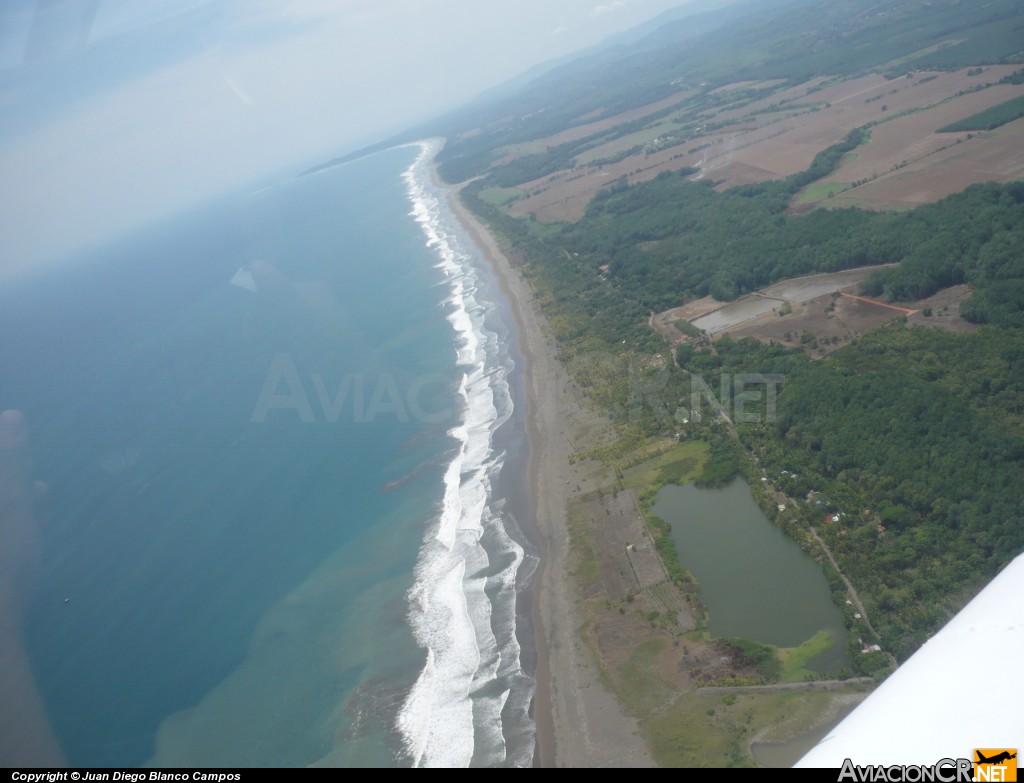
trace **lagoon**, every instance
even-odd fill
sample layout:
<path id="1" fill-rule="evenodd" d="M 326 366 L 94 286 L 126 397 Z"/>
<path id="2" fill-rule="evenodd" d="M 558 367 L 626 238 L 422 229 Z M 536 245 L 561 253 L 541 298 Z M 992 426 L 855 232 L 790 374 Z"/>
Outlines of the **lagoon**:
<path id="1" fill-rule="evenodd" d="M 834 643 L 828 650 L 810 661 L 809 668 L 825 674 L 849 667 L 847 636 L 841 611 L 832 601 L 826 578 L 817 562 L 769 521 L 753 499 L 745 480 L 738 478 L 721 489 L 701 489 L 691 484 L 683 486 L 671 485 L 661 488 L 653 512 L 671 525 L 671 535 L 678 550 L 680 562 L 695 576 L 700 585 L 700 596 L 709 613 L 709 630 L 717 637 L 741 637 L 780 647 L 795 647 L 823 629 L 828 631 Z"/>

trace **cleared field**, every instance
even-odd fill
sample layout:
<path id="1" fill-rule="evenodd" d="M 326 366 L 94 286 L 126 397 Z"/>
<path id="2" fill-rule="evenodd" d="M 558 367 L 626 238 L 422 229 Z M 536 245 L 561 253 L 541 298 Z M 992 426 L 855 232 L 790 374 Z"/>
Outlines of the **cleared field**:
<path id="1" fill-rule="evenodd" d="M 642 129 L 618 138 L 613 141 L 580 155 L 577 159 L 579 163 L 586 165 L 596 165 L 596 161 L 615 155 L 635 147 L 652 143 L 663 137 L 678 131 L 684 127 L 685 123 L 678 121 L 673 116 L 668 116 Z M 689 144 L 682 145 L 683 150 L 687 147 Z"/>
<path id="2" fill-rule="evenodd" d="M 967 134 L 959 134 L 951 140 L 949 135 L 930 134 L 947 140 L 945 145 L 897 168 L 892 164 L 887 172 L 861 185 L 841 192 L 827 202 L 827 207 L 857 206 L 874 209 L 908 208 L 933 201 L 961 190 L 969 184 L 987 181 L 1004 182 L 1024 178 L 1024 118 L 994 130 L 966 138 Z M 833 176 L 845 178 L 849 176 L 844 168 Z"/>
<path id="3" fill-rule="evenodd" d="M 706 297 L 652 316 L 651 326 L 674 342 L 682 342 L 683 334 L 674 326 L 680 318 L 713 336 L 728 334 L 737 339 L 745 337 L 803 348 L 813 357 L 822 357 L 844 345 L 857 336 L 899 318 L 909 318 L 914 324 L 958 332 L 975 331 L 978 327 L 965 321 L 959 314 L 960 303 L 971 293 L 966 284 L 947 289 L 925 300 L 893 304 L 859 296 L 857 286 L 872 272 L 887 265 L 881 265 L 802 277 L 780 282 L 728 304 Z"/>
<path id="4" fill-rule="evenodd" d="M 1024 95 L 1024 85 L 997 85 L 982 91 L 956 97 L 947 102 L 929 109 L 900 117 L 873 128 L 869 142 L 858 149 L 856 158 L 844 164 L 821 182 L 851 182 L 876 177 L 893 171 L 900 165 L 915 162 L 955 144 L 958 139 L 966 139 L 967 133 L 953 134 L 935 132 L 938 128 L 988 107 L 1001 103 L 1009 98 Z"/>
<path id="5" fill-rule="evenodd" d="M 735 326 L 776 310 L 783 305 L 783 301 L 764 298 L 756 295 L 750 295 L 697 319 L 692 322 L 694 326 L 713 335 L 724 332 Z"/>
<path id="6" fill-rule="evenodd" d="M 484 202 L 498 206 L 504 206 L 521 197 L 525 194 L 519 188 L 509 188 L 493 187 L 485 189 L 480 192 L 479 196 Z"/>
<path id="7" fill-rule="evenodd" d="M 949 122 L 945 116 L 958 117 L 998 103 L 1024 90 L 1021 86 L 997 85 L 981 91 L 954 98 L 959 91 L 997 80 L 1015 69 L 1011 66 L 999 66 L 974 76 L 967 76 L 967 70 L 888 81 L 880 76 L 863 77 L 824 88 L 807 97 L 828 105 L 818 110 L 774 121 L 731 141 L 734 147 L 730 150 L 727 143 L 722 150 L 708 156 L 702 169 L 716 179 L 726 178 L 723 187 L 755 181 L 757 169 L 766 169 L 776 176 L 784 176 L 806 169 L 817 152 L 839 141 L 852 129 L 870 123 L 880 123 L 872 133 L 880 133 L 895 121 L 886 122 L 887 117 L 921 109 L 952 98 L 949 104 L 930 110 L 937 112 L 924 122 L 928 133 Z M 850 182 L 860 179 L 842 167 L 833 180 Z M 946 107 L 954 103 L 960 104 L 949 116 Z M 947 145 L 950 140 L 947 136 L 935 146 Z M 858 148 L 857 164 L 865 157 Z M 907 155 L 902 153 L 893 164 L 901 162 Z M 741 169 L 735 164 L 744 164 L 754 169 Z M 920 115 L 912 114 L 904 118 L 910 120 Z M 756 103 L 746 110 L 757 110 Z M 922 83 L 929 76 L 936 77 Z"/>
<path id="8" fill-rule="evenodd" d="M 831 304 L 832 293 L 852 288 L 857 285 L 879 266 L 870 266 L 833 273 L 828 273 L 796 278 L 778 283 L 694 318 L 691 322 L 696 327 L 713 335 L 729 332 L 735 335 L 737 327 L 755 320 L 760 324 L 767 315 L 771 323 L 772 316 L 784 320 L 787 316 L 776 316 L 780 312 L 796 312 L 796 306 L 809 302 L 815 302 L 824 295 Z M 891 312 L 886 320 L 890 320 L 896 315 Z"/>
<path id="9" fill-rule="evenodd" d="M 1002 125 L 1020 118 L 1024 116 L 1024 96 L 1018 96 L 1005 102 L 987 109 L 939 129 L 940 132 L 964 132 L 994 130 Z"/>
<path id="10" fill-rule="evenodd" d="M 979 144 L 958 151 L 950 134 L 932 134 L 936 128 L 1024 92 L 1024 85 L 997 85 L 961 96 L 956 93 L 997 81 L 1018 66 L 992 66 L 970 77 L 965 69 L 956 72 L 916 73 L 910 78 L 887 80 L 878 74 L 831 84 L 821 79 L 778 92 L 743 107 L 718 111 L 705 119 L 708 123 L 740 122 L 655 153 L 637 153 L 612 164 L 560 172 L 520 186 L 529 195 L 513 204 L 510 212 L 518 217 L 534 213 L 541 222 L 579 220 L 595 192 L 624 175 L 630 183 L 650 180 L 659 173 L 691 166 L 699 169 L 699 176 L 718 180 L 721 188 L 784 177 L 806 169 L 819 151 L 842 140 L 853 128 L 876 122 L 871 142 L 829 178 L 841 191 L 845 184 L 875 176 L 870 185 L 893 174 L 904 176 L 917 170 L 921 179 L 895 189 L 858 188 L 838 193 L 828 202 L 830 206 L 883 206 L 922 203 L 962 189 L 972 183 L 995 178 L 1005 180 L 1019 177 L 1018 161 L 1024 165 L 1024 145 L 1020 144 L 1019 120 L 994 131 L 1001 140 L 1007 134 L 1019 140 L 1016 152 L 1001 141 L 993 148 Z M 654 128 L 588 151 L 578 162 L 610 156 L 660 132 Z M 970 152 L 962 163 L 937 179 L 924 171 L 933 163 L 953 162 L 954 152 Z M 1005 156 L 999 168 L 993 170 L 992 159 Z M 664 121 L 677 123 L 687 118 L 674 115 Z"/>
<path id="11" fill-rule="evenodd" d="M 793 198 L 794 205 L 816 205 L 840 194 L 853 187 L 853 183 L 829 181 L 820 181 L 808 186 Z"/>
<path id="12" fill-rule="evenodd" d="M 628 135 L 611 140 L 579 155 L 576 162 L 582 165 L 590 165 L 599 160 L 619 155 L 638 145 L 645 144 L 660 136 L 685 125 L 698 128 L 707 123 L 714 123 L 718 129 L 715 134 L 727 130 L 720 127 L 722 123 L 741 124 L 748 111 L 742 107 L 749 105 L 749 90 L 770 89 L 774 83 L 766 83 L 761 86 L 725 91 L 716 90 L 701 96 L 693 93 L 695 100 L 682 103 L 677 111 L 648 126 Z M 684 150 L 706 142 L 708 137 L 695 138 L 680 145 Z"/>
<path id="13" fill-rule="evenodd" d="M 766 342 L 775 342 L 794 347 L 803 347 L 814 357 L 824 356 L 848 343 L 852 338 L 904 316 L 913 324 L 962 333 L 978 330 L 978 326 L 965 321 L 959 314 L 960 303 L 971 294 L 967 285 L 959 285 L 942 291 L 924 300 L 893 305 L 855 296 L 855 287 L 849 287 L 838 297 L 830 292 L 792 306 L 791 312 L 772 313 L 747 321 L 727 331 L 735 339 L 749 337 Z"/>
<path id="14" fill-rule="evenodd" d="M 605 118 L 572 127 L 559 133 L 540 139 L 508 147 L 504 150 L 507 154 L 505 160 L 511 160 L 522 155 L 540 152 L 563 143 L 575 141 L 613 128 L 619 125 L 636 120 L 682 102 L 694 94 L 693 89 L 676 93 L 663 99 L 638 108 Z"/>
<path id="15" fill-rule="evenodd" d="M 672 319 L 684 319 L 692 321 L 699 317 L 722 307 L 723 303 L 709 296 L 687 303 L 681 307 L 675 308 L 657 316 L 659 319 L 662 315 L 671 314 Z"/>
<path id="16" fill-rule="evenodd" d="M 786 300 L 792 303 L 802 303 L 823 295 L 842 290 L 858 284 L 874 271 L 892 265 L 872 265 L 831 273 L 826 273 L 791 279 L 774 284 L 761 290 L 762 295 Z"/>
<path id="17" fill-rule="evenodd" d="M 915 303 L 915 308 L 919 311 L 908 320 L 915 325 L 920 325 L 958 333 L 974 332 L 982 327 L 966 321 L 960 316 L 960 304 L 972 293 L 967 285 L 958 285 L 938 292 L 933 296 Z"/>
<path id="18" fill-rule="evenodd" d="M 540 222 L 550 223 L 560 221 L 574 222 L 583 216 L 586 206 L 600 188 L 613 182 L 617 176 L 615 172 L 616 167 L 610 166 L 603 169 L 590 168 L 582 173 L 562 172 L 527 183 L 520 187 L 530 194 L 527 198 L 522 199 L 513 204 L 509 211 L 514 217 L 524 217 L 534 212 Z"/>
<path id="19" fill-rule="evenodd" d="M 719 94 L 729 92 L 735 90 L 743 90 L 751 88 L 764 88 L 779 85 L 785 81 L 781 79 L 773 80 L 749 80 L 730 83 L 717 88 L 711 91 L 710 94 Z"/>
<path id="20" fill-rule="evenodd" d="M 749 321 L 727 332 L 734 338 L 750 337 L 765 342 L 772 341 L 794 347 L 803 347 L 814 356 L 822 356 L 842 346 L 858 335 L 901 317 L 901 313 L 892 309 L 875 305 L 864 300 L 826 294 L 793 307 L 792 312 L 784 315 L 773 313 L 753 321 Z"/>

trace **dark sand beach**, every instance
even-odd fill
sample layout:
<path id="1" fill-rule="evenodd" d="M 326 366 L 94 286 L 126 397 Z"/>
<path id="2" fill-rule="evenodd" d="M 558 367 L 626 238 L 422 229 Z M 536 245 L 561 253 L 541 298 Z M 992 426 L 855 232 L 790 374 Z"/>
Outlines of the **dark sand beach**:
<path id="1" fill-rule="evenodd" d="M 538 659 L 537 692 L 534 710 L 537 726 L 537 765 L 546 767 L 651 766 L 655 765 L 633 719 L 624 712 L 616 697 L 602 684 L 594 656 L 577 632 L 581 619 L 576 610 L 576 594 L 568 566 L 569 538 L 566 523 L 566 505 L 581 480 L 571 463 L 574 435 L 596 417 L 572 389 L 564 367 L 560 363 L 529 284 L 501 249 L 495 237 L 462 204 L 456 187 L 449 191 L 450 202 L 458 218 L 484 253 L 498 277 L 516 322 L 520 350 L 525 362 L 524 384 L 529 406 L 527 425 L 531 452 L 529 472 L 534 508 L 534 527 L 540 539 L 541 566 L 534 578 L 534 611 Z"/>

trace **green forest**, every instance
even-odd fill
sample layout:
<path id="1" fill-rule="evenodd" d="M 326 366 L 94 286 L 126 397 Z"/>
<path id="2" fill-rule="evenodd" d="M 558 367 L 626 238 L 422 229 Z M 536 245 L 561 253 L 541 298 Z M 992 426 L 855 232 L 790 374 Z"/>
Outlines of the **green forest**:
<path id="1" fill-rule="evenodd" d="M 802 351 L 748 341 L 719 340 L 715 352 L 691 352 L 685 365 L 716 389 L 721 374 L 759 372 L 784 374 L 776 421 L 740 426 L 741 437 L 784 493 L 798 499 L 813 497 L 796 511 L 802 524 L 814 524 L 859 590 L 884 641 L 903 660 L 958 609 L 968 594 L 1024 548 L 1024 530 L 1019 511 L 1024 503 L 1024 482 L 1020 481 L 1024 450 L 1024 335 L 1018 330 L 989 327 L 968 336 L 897 323 L 868 334 L 822 361 L 811 361 Z M 680 399 L 689 396 L 688 379 L 677 373 Z"/>
<path id="2" fill-rule="evenodd" d="M 1024 116 L 1024 96 L 1020 96 L 972 115 L 961 120 L 938 129 L 939 132 L 985 131 L 995 129 Z"/>
<path id="3" fill-rule="evenodd" d="M 784 375 L 776 422 L 738 425 L 742 441 L 770 473 L 790 472 L 779 488 L 795 499 L 818 493 L 797 511 L 800 523 L 815 526 L 859 589 L 887 648 L 903 660 L 1024 546 L 1022 463 L 1024 456 L 1024 183 L 976 185 L 934 204 L 901 214 L 819 209 L 797 217 L 786 213 L 787 198 L 843 152 L 827 149 L 808 172 L 785 180 L 715 192 L 710 182 L 690 180 L 691 171 L 672 173 L 632 187 L 622 181 L 596 197 L 579 223 L 549 226 L 512 218 L 477 196 L 485 181 L 463 189 L 465 202 L 507 238 L 513 257 L 523 264 L 551 321 L 563 358 L 592 398 L 625 427 L 655 436 L 678 431 L 677 408 L 689 405 L 691 373 L 697 373 L 715 390 L 723 373 L 778 373 Z M 975 289 L 962 306 L 963 315 L 984 327 L 974 334 L 954 334 L 897 323 L 864 336 L 821 361 L 813 361 L 801 350 L 724 337 L 709 345 L 693 340 L 675 350 L 676 362 L 650 362 L 647 357 L 671 353 L 664 339 L 647 326 L 648 314 L 709 293 L 724 300 L 786 277 L 885 262 L 899 264 L 871 275 L 863 286 L 866 293 L 898 300 L 921 297 L 963 281 Z M 726 481 L 736 468 L 723 459 L 715 477 Z M 707 422 L 700 437 L 716 437 Z"/>
<path id="4" fill-rule="evenodd" d="M 546 229 L 542 235 L 477 198 L 483 183 L 475 183 L 464 191 L 467 203 L 510 235 L 532 261 L 553 257 L 536 271 L 549 279 L 552 293 L 571 290 L 573 294 L 565 316 L 611 343 L 620 341 L 653 311 L 658 312 L 708 294 L 726 301 L 778 281 L 811 273 L 898 262 L 901 266 L 877 271 L 864 283 L 863 293 L 893 301 L 919 300 L 953 284 L 970 283 L 975 291 L 961 311 L 972 322 L 1024 327 L 1024 183 L 978 185 L 908 213 L 890 214 L 851 209 L 816 210 L 801 216 L 786 215 L 789 196 L 809 181 L 808 175 L 716 192 L 710 180 L 692 181 L 688 169 L 631 187 L 623 183 L 598 193 L 579 222 Z M 587 324 L 597 312 L 601 323 Z M 599 271 L 603 265 L 610 267 L 603 279 Z M 832 157 L 828 150 L 819 159 Z"/>
<path id="5" fill-rule="evenodd" d="M 856 585 L 887 650 L 904 660 L 1024 546 L 1024 233 L 1024 182 L 980 184 L 911 211 L 891 213 L 821 208 L 797 215 L 788 210 L 795 194 L 830 173 L 871 137 L 866 125 L 817 155 L 808 170 L 781 180 L 725 189 L 688 168 L 634 186 L 621 179 L 600 190 L 578 222 L 547 224 L 508 215 L 503 200 L 480 198 L 490 188 L 511 188 L 558 170 L 572 169 L 581 153 L 650 125 L 659 113 L 504 161 L 509 145 L 536 139 L 689 89 L 671 144 L 683 144 L 725 104 L 732 111 L 817 74 L 840 78 L 885 67 L 886 78 L 902 78 L 912 71 L 1022 62 L 1019 33 L 1024 7 L 1010 0 L 979 5 L 952 0 L 881 2 L 796 0 L 772 16 L 709 14 L 677 21 L 644 38 L 561 66 L 504 96 L 490 96 L 428 129 L 450 139 L 439 159 L 441 176 L 452 183 L 478 177 L 462 189 L 463 201 L 503 237 L 510 257 L 531 281 L 567 367 L 596 404 L 618 424 L 626 442 L 680 432 L 680 411 L 689 411 L 694 374 L 714 388 L 737 372 L 784 375 L 775 419 L 736 425 L 738 440 L 796 506 L 777 521 L 800 541 L 812 525 Z M 953 285 L 966 284 L 971 292 L 959 312 L 978 329 L 961 335 L 899 321 L 855 339 L 822 360 L 813 360 L 801 349 L 723 337 L 713 342 L 696 335 L 674 349 L 647 324 L 650 315 L 707 295 L 726 301 L 795 276 L 885 263 L 861 284 L 864 294 L 896 302 L 917 301 Z M 687 424 L 689 436 L 710 440 L 714 453 L 704 481 L 719 484 L 748 464 L 714 415 Z M 1013 119 L 1020 100 L 994 107 L 943 130 L 982 130 Z M 716 93 L 714 87 L 746 79 L 782 79 L 781 83 Z M 1020 84 L 1024 69 L 1001 79 Z M 859 671 L 873 672 L 863 656 Z"/>

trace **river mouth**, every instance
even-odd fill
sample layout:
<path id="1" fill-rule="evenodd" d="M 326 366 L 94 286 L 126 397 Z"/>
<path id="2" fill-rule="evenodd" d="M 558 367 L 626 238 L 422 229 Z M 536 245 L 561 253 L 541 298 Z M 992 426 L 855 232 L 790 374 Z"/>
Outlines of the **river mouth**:
<path id="1" fill-rule="evenodd" d="M 818 674 L 833 674 L 849 667 L 848 636 L 840 609 L 833 603 L 825 576 L 817 562 L 769 521 L 753 499 L 745 480 L 738 478 L 723 488 L 704 490 L 693 485 L 669 485 L 662 488 L 652 512 L 669 524 L 681 564 L 694 575 L 700 586 L 700 598 L 708 610 L 708 630 L 717 637 L 740 637 L 784 648 L 794 648 L 826 632 L 832 643 L 805 663 L 806 669 Z"/>

